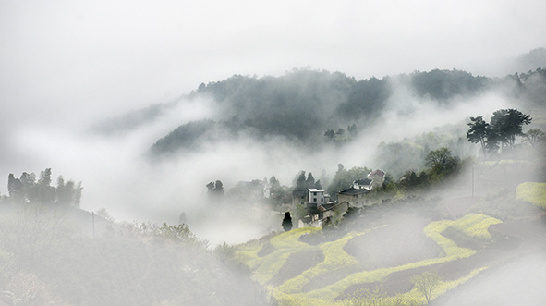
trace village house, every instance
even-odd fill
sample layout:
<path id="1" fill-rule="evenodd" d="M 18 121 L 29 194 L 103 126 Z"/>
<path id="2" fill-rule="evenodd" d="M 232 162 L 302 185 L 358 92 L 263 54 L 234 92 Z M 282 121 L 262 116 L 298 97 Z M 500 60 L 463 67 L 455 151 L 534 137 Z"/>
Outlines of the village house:
<path id="1" fill-rule="evenodd" d="M 321 218 L 321 207 L 329 201 L 329 196 L 324 190 L 314 189 L 308 189 L 307 194 L 307 210 L 312 222 L 317 221 Z"/>
<path id="2" fill-rule="evenodd" d="M 347 202 L 329 202 L 319 207 L 319 211 L 321 216 L 322 224 L 322 225 L 326 225 L 327 223 L 331 222 L 335 215 L 345 215 L 348 209 L 348 205 Z"/>
<path id="3" fill-rule="evenodd" d="M 326 204 L 330 200 L 330 196 L 323 190 L 313 189 L 309 189 L 308 192 L 308 202 L 309 204 L 313 204 L 318 207 L 319 206 Z"/>
<path id="4" fill-rule="evenodd" d="M 329 194 L 324 190 L 311 188 L 313 189 L 296 189 L 292 191 L 292 201 L 293 205 L 304 205 L 307 214 L 303 217 L 299 226 L 303 226 L 303 224 L 313 224 L 317 225 L 323 217 L 323 213 L 328 209 L 323 208 L 325 204 L 331 203 Z"/>
<path id="5" fill-rule="evenodd" d="M 381 187 L 384 181 L 385 173 L 384 171 L 378 169 L 369 173 L 367 178 L 355 180 L 352 187 L 338 192 L 338 203 L 347 203 L 347 207 L 362 207 L 366 205 L 365 195 L 373 189 Z"/>
<path id="6" fill-rule="evenodd" d="M 344 215 L 350 207 L 362 207 L 366 205 L 366 201 L 365 197 L 372 189 L 381 187 L 384 181 L 385 172 L 380 169 L 370 172 L 367 178 L 355 180 L 350 188 L 338 192 L 338 197 L 336 202 L 332 202 L 329 195 L 323 190 L 319 189 L 296 189 L 292 191 L 292 200 L 293 204 L 305 205 L 307 214 L 299 221 L 299 226 L 303 226 L 304 224 L 321 225 L 331 221 L 334 216 L 339 215 Z"/>
<path id="7" fill-rule="evenodd" d="M 351 188 L 343 190 L 339 192 L 338 193 L 338 203 L 347 203 L 348 208 L 349 207 L 361 207 L 365 205 L 365 195 L 370 192 L 370 189 L 365 188 L 359 189 L 352 187 Z"/>

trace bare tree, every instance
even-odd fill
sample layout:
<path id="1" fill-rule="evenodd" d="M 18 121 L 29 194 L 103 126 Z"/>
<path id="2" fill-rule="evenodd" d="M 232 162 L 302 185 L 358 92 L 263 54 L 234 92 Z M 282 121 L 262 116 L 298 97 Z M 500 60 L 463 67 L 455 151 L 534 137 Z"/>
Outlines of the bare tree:
<path id="1" fill-rule="evenodd" d="M 432 272 L 428 271 L 420 275 L 417 275 L 412 277 L 411 281 L 415 287 L 423 294 L 428 304 L 430 303 L 434 290 L 439 284 L 441 280 L 441 276 L 436 272 Z"/>

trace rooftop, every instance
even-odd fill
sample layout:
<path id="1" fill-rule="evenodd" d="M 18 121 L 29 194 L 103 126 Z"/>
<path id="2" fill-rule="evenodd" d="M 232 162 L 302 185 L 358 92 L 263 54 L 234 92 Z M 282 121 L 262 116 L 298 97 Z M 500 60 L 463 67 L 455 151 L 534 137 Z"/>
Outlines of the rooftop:
<path id="1" fill-rule="evenodd" d="M 374 171 L 373 171 L 368 175 L 371 176 L 378 176 L 383 177 L 385 176 L 385 172 L 379 169 L 378 169 Z"/>
<path id="2" fill-rule="evenodd" d="M 367 189 L 362 189 L 348 188 L 350 189 L 343 190 L 337 193 L 341 194 L 345 194 L 349 195 L 360 194 L 368 193 L 370 191 Z"/>
<path id="3" fill-rule="evenodd" d="M 370 185 L 372 182 L 373 181 L 367 178 L 363 179 L 361 179 L 354 181 L 354 184 L 363 185 Z"/>

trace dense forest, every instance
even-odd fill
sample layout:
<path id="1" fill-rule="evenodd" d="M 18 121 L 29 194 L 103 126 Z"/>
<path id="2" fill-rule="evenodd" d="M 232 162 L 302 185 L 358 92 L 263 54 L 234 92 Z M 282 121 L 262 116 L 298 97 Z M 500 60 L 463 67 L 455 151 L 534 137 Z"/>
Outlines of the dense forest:
<path id="1" fill-rule="evenodd" d="M 546 70 L 539 68 L 534 71 L 494 79 L 473 75 L 465 71 L 435 69 L 428 72 L 417 72 L 379 79 L 357 80 L 342 73 L 304 69 L 295 69 L 279 77 L 265 77 L 261 78 L 237 75 L 225 80 L 200 85 L 198 90 L 191 93 L 187 98 L 194 99 L 205 97 L 211 98 L 220 115 L 214 118 L 204 118 L 200 120 L 184 123 L 151 145 L 151 153 L 156 156 L 181 151 L 198 149 L 204 141 L 233 140 L 245 136 L 258 140 L 278 138 L 302 145 L 322 145 L 331 140 L 351 140 L 360 132 L 383 120 L 388 120 L 384 117 L 385 110 L 395 103 L 399 107 L 404 105 L 404 99 L 417 99 L 423 103 L 430 103 L 447 108 L 451 105 L 487 92 L 498 91 L 522 103 L 539 104 L 544 102 L 539 98 L 546 93 Z M 158 109 L 162 107 L 155 105 L 147 109 L 136 112 L 124 119 L 130 127 L 133 117 L 144 119 L 158 115 Z M 402 90 L 408 95 L 401 97 L 396 93 Z M 162 105 L 166 111 L 174 104 Z"/>

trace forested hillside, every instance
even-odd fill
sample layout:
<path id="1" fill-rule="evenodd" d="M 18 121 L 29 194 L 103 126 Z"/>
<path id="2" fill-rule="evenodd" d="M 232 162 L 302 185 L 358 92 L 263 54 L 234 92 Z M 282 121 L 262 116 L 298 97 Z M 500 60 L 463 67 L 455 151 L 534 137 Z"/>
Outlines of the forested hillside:
<path id="1" fill-rule="evenodd" d="M 544 104 L 542 97 L 546 92 L 546 70 L 540 69 L 526 73 L 511 75 L 501 79 L 493 79 L 473 75 L 469 72 L 458 70 L 441 70 L 437 69 L 427 72 L 417 72 L 379 79 L 357 80 L 342 73 L 304 69 L 296 69 L 280 77 L 265 77 L 261 78 L 237 75 L 225 80 L 200 85 L 198 90 L 190 94 L 187 98 L 194 99 L 207 97 L 212 99 L 219 115 L 214 118 L 204 118 L 200 121 L 186 122 L 154 143 L 150 152 L 156 155 L 198 148 L 203 141 L 232 140 L 243 136 L 258 140 L 265 140 L 279 137 L 297 144 L 322 144 L 330 140 L 351 140 L 358 132 L 365 131 L 385 118 L 385 111 L 396 105 L 403 113 L 405 102 L 409 105 L 410 101 L 448 107 L 487 92 L 498 92 L 523 104 L 527 103 Z M 351 135 L 348 131 L 351 126 L 357 128 Z M 149 108 L 148 112 L 153 116 L 155 112 Z"/>

